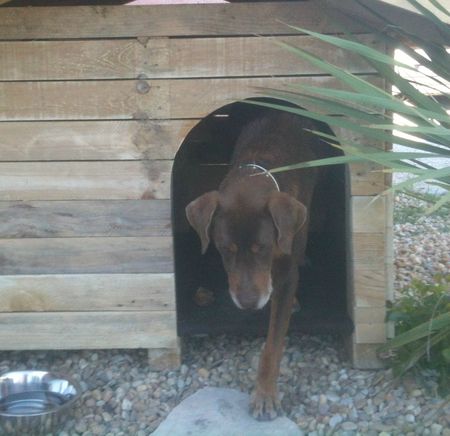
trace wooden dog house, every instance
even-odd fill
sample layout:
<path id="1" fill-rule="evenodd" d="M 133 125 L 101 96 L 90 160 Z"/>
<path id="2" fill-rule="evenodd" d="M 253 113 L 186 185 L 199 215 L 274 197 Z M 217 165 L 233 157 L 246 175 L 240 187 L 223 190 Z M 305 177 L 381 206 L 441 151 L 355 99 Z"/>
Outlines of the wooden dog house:
<path id="1" fill-rule="evenodd" d="M 370 67 L 343 52 L 320 43 L 285 26 L 285 22 L 321 32 L 340 32 L 340 15 L 326 1 L 152 6 L 0 7 L 0 349 L 44 349 L 148 348 L 152 357 L 178 356 L 178 344 L 172 215 L 178 221 L 183 205 L 170 200 L 173 163 L 181 172 L 174 174 L 173 191 L 181 189 L 186 171 L 183 153 L 192 156 L 202 150 L 215 162 L 221 159 L 217 124 L 228 109 L 241 100 L 261 95 L 257 87 L 282 87 L 287 83 L 333 85 L 333 79 L 258 35 L 278 36 L 362 75 L 373 75 Z M 343 199 L 345 246 L 345 304 L 344 310 L 349 317 L 346 330 L 354 365 L 367 368 L 377 364 L 374 349 L 386 339 L 385 300 L 391 289 L 391 214 L 389 197 L 377 197 L 389 184 L 385 175 L 367 164 L 357 164 L 348 169 Z M 204 184 L 213 187 L 220 172 L 206 167 L 205 172 L 216 174 Z M 361 39 L 381 47 L 372 35 L 361 35 Z M 357 24 L 348 24 L 347 30 L 360 31 Z M 201 136 L 215 131 L 212 139 Z"/>

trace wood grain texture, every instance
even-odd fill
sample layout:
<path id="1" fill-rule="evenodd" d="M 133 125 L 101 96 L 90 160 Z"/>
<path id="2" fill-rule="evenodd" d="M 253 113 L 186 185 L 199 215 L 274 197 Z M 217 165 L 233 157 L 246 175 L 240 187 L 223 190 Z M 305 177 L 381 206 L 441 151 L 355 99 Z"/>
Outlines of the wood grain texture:
<path id="1" fill-rule="evenodd" d="M 0 81 L 21 80 L 63 80 L 132 79 L 143 77 L 150 79 L 165 78 L 219 77 L 291 75 L 307 75 L 324 73 L 315 66 L 276 44 L 275 41 L 281 41 L 294 46 L 304 48 L 323 59 L 356 73 L 368 73 L 374 71 L 366 62 L 337 48 L 330 49 L 330 46 L 308 36 L 292 36 L 273 39 L 257 37 L 200 38 L 151 38 L 144 44 L 135 39 L 123 40 L 39 41 L 16 41 L 0 42 Z M 380 46 L 373 36 L 361 36 L 359 40 L 373 47 Z"/>
<path id="2" fill-rule="evenodd" d="M 175 310 L 175 297 L 174 278 L 173 274 L 92 274 L 66 275 L 53 274 L 49 275 L 0 275 L 0 312 L 37 312 L 112 311 L 162 311 Z"/>
<path id="3" fill-rule="evenodd" d="M 354 343 L 350 345 L 350 356 L 352 361 L 352 365 L 356 368 L 361 369 L 378 369 L 385 368 L 385 362 L 380 360 L 377 355 L 377 351 L 380 346 L 379 343 L 370 344 L 364 343 Z"/>
<path id="4" fill-rule="evenodd" d="M 128 119 L 165 119 L 202 118 L 223 106 L 243 99 L 265 95 L 265 88 L 288 89 L 289 85 L 298 84 L 341 88 L 335 79 L 327 76 L 303 76 L 301 77 L 282 77 L 219 79 L 139 80 L 120 80 L 53 82 L 0 82 L 0 121 L 57 120 L 99 120 Z"/>
<path id="5" fill-rule="evenodd" d="M 350 172 L 350 184 L 351 194 L 357 196 L 374 196 L 383 193 L 389 186 L 386 179 L 385 174 L 381 171 L 381 167 L 369 162 L 370 163 L 363 163 L 349 164 Z"/>
<path id="6" fill-rule="evenodd" d="M 355 324 L 370 324 L 374 323 L 376 324 L 380 324 L 385 322 L 386 312 L 386 307 L 356 307 L 354 310 L 354 316 L 353 321 L 354 319 Z"/>
<path id="7" fill-rule="evenodd" d="M 386 270 L 385 266 L 377 262 L 373 268 L 366 267 L 366 268 L 361 267 L 355 268 L 353 275 L 353 282 L 354 294 L 353 298 L 355 307 L 363 307 L 372 308 L 385 307 L 386 304 L 388 284 Z"/>
<path id="8" fill-rule="evenodd" d="M 168 199 L 170 195 L 170 181 L 172 165 L 172 161 L 127 161 L 93 162 L 22 162 L 0 163 L 0 200 L 69 200 L 124 199 Z"/>
<path id="9" fill-rule="evenodd" d="M 0 313 L 0 349 L 4 350 L 63 349 L 95 349 L 118 348 L 177 348 L 176 325 L 176 316 L 174 311 L 147 312 L 124 312 L 76 312 L 68 313 L 64 312 L 42 313 Z"/>
<path id="10" fill-rule="evenodd" d="M 146 160 L 142 161 L 117 161 L 97 162 L 89 161 L 81 162 L 77 161 L 69 162 L 6 162 L 0 163 L 0 200 L 19 201 L 50 200 L 83 200 L 170 199 L 170 184 L 173 161 L 165 160 Z M 367 166 L 361 166 L 357 171 L 353 167 L 351 173 L 351 193 L 358 196 L 375 195 L 385 190 L 384 179 L 380 180 L 380 173 L 367 170 Z"/>
<path id="11" fill-rule="evenodd" d="M 173 159 L 180 146 L 190 131 L 199 123 L 202 119 L 190 119 L 178 120 L 144 120 L 136 121 L 130 120 L 108 121 L 61 121 L 57 122 L 45 121 L 4 122 L 0 123 L 0 161 L 23 161 L 110 160 Z M 354 169 L 355 177 L 358 177 L 357 172 L 363 173 L 361 166 Z M 360 135 L 351 135 L 355 141 L 363 141 Z M 381 181 L 382 174 L 372 173 L 371 177 L 380 176 Z"/>
<path id="12" fill-rule="evenodd" d="M 385 264 L 386 248 L 385 238 L 383 233 L 353 233 L 352 238 L 353 262 L 356 269 L 360 267 L 374 269 L 378 269 Z"/>
<path id="13" fill-rule="evenodd" d="M 362 144 L 366 146 L 374 147 L 382 150 L 387 149 L 388 144 L 382 141 L 377 140 L 373 138 L 369 138 L 361 133 L 335 126 L 333 126 L 332 129 L 333 131 L 343 144 L 347 143 L 353 143 Z M 376 85 L 382 88 L 382 82 L 374 78 L 369 82 Z"/>
<path id="14" fill-rule="evenodd" d="M 176 370 L 180 368 L 181 362 L 181 347 L 180 340 L 178 340 L 178 346 L 175 348 L 156 348 L 148 349 L 148 360 L 149 366 L 152 371 L 159 371 Z"/>
<path id="15" fill-rule="evenodd" d="M 0 39 L 53 39 L 127 37 L 176 36 L 191 36 L 277 34 L 294 34 L 298 33 L 283 23 L 290 23 L 316 31 L 341 32 L 342 24 L 338 25 L 336 12 L 331 12 L 324 1 L 311 2 L 279 2 L 261 3 L 256 6 L 250 3 L 189 5 L 117 6 L 92 6 L 21 8 L 0 8 Z M 361 26 L 356 22 L 348 25 L 346 30 L 361 31 Z"/>
<path id="16" fill-rule="evenodd" d="M 383 344 L 386 340 L 386 324 L 383 322 L 379 323 L 360 323 L 355 325 L 355 339 L 356 343 L 363 344 Z"/>
<path id="17" fill-rule="evenodd" d="M 0 274 L 12 275 L 49 274 L 77 274 L 100 273 L 168 273 L 173 272 L 172 238 L 168 237 L 102 237 L 96 238 L 4 239 L 0 240 Z"/>
<path id="18" fill-rule="evenodd" d="M 352 266 L 352 274 L 354 291 L 353 300 L 356 307 L 385 307 L 387 289 L 389 285 L 386 267 L 386 243 L 384 233 L 353 233 L 352 236 L 353 241 L 352 246 L 353 259 Z"/>
<path id="19" fill-rule="evenodd" d="M 0 202 L 0 238 L 28 238 L 122 236 L 171 236 L 171 205 L 169 200 L 113 200 L 83 201 L 74 201 Z"/>
<path id="20" fill-rule="evenodd" d="M 196 119 L 180 120 L 104 121 L 80 121 L 68 122 L 64 121 L 56 122 L 47 121 L 39 122 L 0 122 L 0 161 L 51 161 L 74 160 L 110 160 L 173 159 L 179 147 L 188 133 L 200 120 Z"/>
<path id="21" fill-rule="evenodd" d="M 143 80 L 127 80 L 123 81 L 82 81 L 60 82 L 0 82 L 0 120 L 53 120 L 76 119 L 140 119 L 144 117 L 144 112 L 146 118 L 169 118 L 169 83 L 165 81 L 156 81 L 150 84 Z"/>
<path id="22" fill-rule="evenodd" d="M 352 231 L 356 233 L 385 233 L 387 221 L 386 212 L 386 198 L 383 196 L 353 196 L 351 199 L 352 221 Z"/>

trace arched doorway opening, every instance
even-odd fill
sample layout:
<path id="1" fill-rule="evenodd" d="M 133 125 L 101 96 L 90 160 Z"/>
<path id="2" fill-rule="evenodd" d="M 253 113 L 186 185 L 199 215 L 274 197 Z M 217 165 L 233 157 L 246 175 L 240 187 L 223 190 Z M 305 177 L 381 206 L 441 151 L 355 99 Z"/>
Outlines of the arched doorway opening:
<path id="1" fill-rule="evenodd" d="M 223 269 L 220 255 L 211 243 L 205 255 L 201 256 L 198 236 L 188 223 L 185 214 L 186 205 L 201 194 L 218 188 L 228 170 L 236 139 L 244 126 L 260 114 L 263 109 L 258 106 L 237 102 L 220 108 L 206 117 L 188 133 L 175 158 L 172 176 L 172 218 L 174 241 L 178 336 L 206 334 L 241 333 L 264 334 L 267 330 L 270 308 L 268 304 L 262 311 L 250 312 L 239 310 L 229 297 L 226 274 Z M 326 222 L 320 231 L 311 230 L 307 250 L 307 265 L 301 268 L 298 295 L 300 309 L 293 313 L 290 329 L 310 333 L 336 333 L 349 334 L 353 327 L 347 312 L 347 305 L 349 285 L 348 279 L 349 247 L 348 239 L 349 227 L 349 185 L 346 165 L 332 166 L 325 184 L 316 195 L 325 196 L 327 209 Z M 331 134 L 329 126 L 318 122 L 316 128 Z M 330 156 L 336 155 L 336 149 L 330 146 Z M 319 198 L 314 198 L 312 208 L 319 203 Z"/>

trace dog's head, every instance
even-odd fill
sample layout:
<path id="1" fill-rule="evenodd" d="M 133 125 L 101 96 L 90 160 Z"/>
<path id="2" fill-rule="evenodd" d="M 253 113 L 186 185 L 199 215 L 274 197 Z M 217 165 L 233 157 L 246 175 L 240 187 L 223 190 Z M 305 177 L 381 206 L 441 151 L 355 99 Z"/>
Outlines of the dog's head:
<path id="1" fill-rule="evenodd" d="M 202 253 L 205 253 L 211 239 L 220 253 L 228 276 L 229 291 L 236 306 L 242 309 L 262 309 L 269 299 L 272 291 L 272 265 L 275 258 L 292 254 L 294 236 L 306 222 L 306 207 L 301 203 L 286 193 L 273 191 L 258 202 L 252 197 L 232 199 L 217 190 L 202 195 L 190 203 L 186 209 L 187 219 L 198 234 L 201 241 Z"/>

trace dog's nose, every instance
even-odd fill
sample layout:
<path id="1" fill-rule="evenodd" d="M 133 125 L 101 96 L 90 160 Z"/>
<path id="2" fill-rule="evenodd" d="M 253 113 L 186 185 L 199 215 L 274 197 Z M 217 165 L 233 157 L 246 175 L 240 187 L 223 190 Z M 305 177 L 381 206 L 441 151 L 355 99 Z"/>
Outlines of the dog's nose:
<path id="1" fill-rule="evenodd" d="M 258 309 L 259 304 L 258 304 L 260 299 L 258 295 L 247 293 L 236 294 L 232 292 L 231 291 L 231 295 L 234 302 L 238 308 L 245 310 L 254 310 Z"/>

